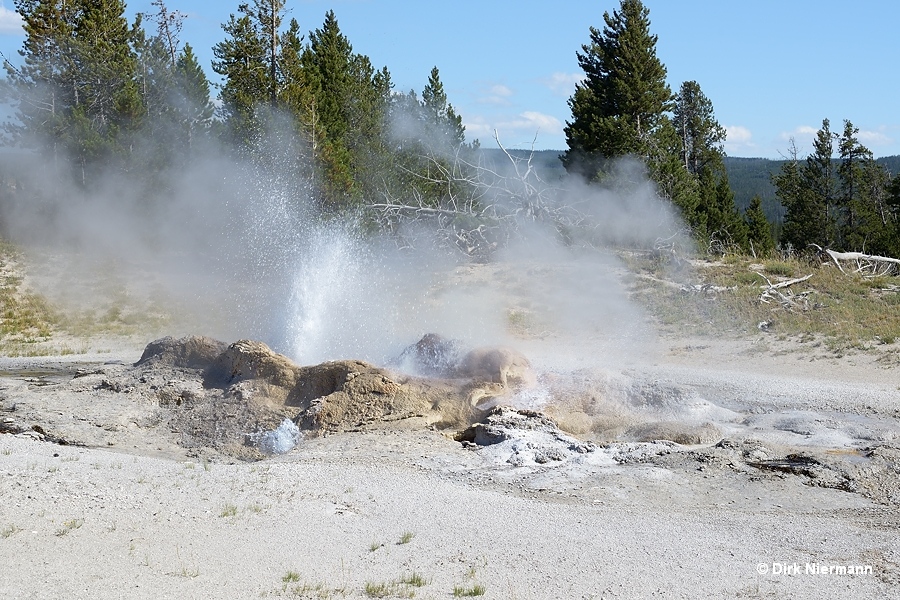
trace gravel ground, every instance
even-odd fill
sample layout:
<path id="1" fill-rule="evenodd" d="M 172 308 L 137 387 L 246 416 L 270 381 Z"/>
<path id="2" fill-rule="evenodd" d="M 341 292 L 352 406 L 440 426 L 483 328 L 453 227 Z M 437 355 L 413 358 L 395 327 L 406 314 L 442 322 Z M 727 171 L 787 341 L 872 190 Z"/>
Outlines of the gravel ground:
<path id="1" fill-rule="evenodd" d="M 104 364 L 113 371 L 138 358 L 130 352 L 0 362 L 1 418 L 65 433 L 69 446 L 52 443 L 33 430 L 0 437 L 0 596 L 12 598 L 337 598 L 398 597 L 443 598 L 482 591 L 485 598 L 895 598 L 900 592 L 900 512 L 898 504 L 896 373 L 874 354 L 840 358 L 816 357 L 800 346 L 757 352 L 758 341 L 661 340 L 646 363 L 605 370 L 615 384 L 657 390 L 629 413 L 684 422 L 712 422 L 725 440 L 702 444 L 594 440 L 595 450 L 539 463 L 532 460 L 507 461 L 511 446 L 460 444 L 438 431 L 402 424 L 305 440 L 287 454 L 247 463 L 208 451 L 179 447 L 176 436 L 145 420 L 155 407 L 133 394 L 106 395 L 77 387 L 76 370 Z"/>

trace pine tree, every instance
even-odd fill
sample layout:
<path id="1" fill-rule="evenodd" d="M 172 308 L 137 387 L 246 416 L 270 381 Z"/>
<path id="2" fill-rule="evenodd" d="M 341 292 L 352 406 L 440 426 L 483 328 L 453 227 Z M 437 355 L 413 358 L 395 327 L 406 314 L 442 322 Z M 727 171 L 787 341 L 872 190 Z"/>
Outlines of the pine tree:
<path id="1" fill-rule="evenodd" d="M 269 99 L 270 89 L 266 42 L 261 35 L 254 21 L 248 5 L 243 3 L 239 8 L 240 16 L 230 15 L 229 21 L 221 26 L 228 37 L 213 47 L 214 59 L 212 66 L 214 71 L 226 78 L 220 92 L 221 107 L 220 116 L 225 124 L 227 140 L 236 147 L 245 151 L 259 143 L 263 133 L 263 126 L 257 113 L 258 106 Z"/>
<path id="2" fill-rule="evenodd" d="M 621 0 L 620 10 L 604 14 L 605 27 L 602 32 L 590 27 L 590 44 L 583 45 L 577 56 L 579 64 L 585 73 L 585 80 L 577 85 L 575 93 L 568 101 L 573 114 L 565 129 L 568 149 L 562 158 L 567 171 L 594 178 L 607 160 L 627 155 L 634 155 L 646 159 L 651 156 L 654 144 L 653 138 L 663 121 L 665 113 L 672 108 L 672 93 L 666 82 L 666 69 L 656 55 L 657 36 L 650 34 L 649 10 L 638 0 Z"/>
<path id="3" fill-rule="evenodd" d="M 705 95 L 696 81 L 689 81 L 682 84 L 676 97 L 673 120 L 681 141 L 680 155 L 686 169 L 697 177 L 705 169 L 720 170 L 723 165 L 724 149 L 723 145 L 726 138 L 726 131 L 715 118 L 713 104 Z"/>
<path id="4" fill-rule="evenodd" d="M 301 56 L 304 50 L 303 41 L 303 36 L 300 32 L 300 26 L 296 19 L 292 19 L 289 24 L 287 30 L 282 34 L 280 42 L 280 53 L 278 63 L 278 78 L 281 83 L 278 95 L 278 104 L 293 115 L 300 124 L 314 129 L 314 118 L 307 121 L 306 114 L 315 112 L 311 110 L 310 102 L 311 94 L 301 62 Z"/>
<path id="5" fill-rule="evenodd" d="M 838 234 L 837 182 L 833 157 L 835 135 L 831 132 L 829 119 L 824 119 L 813 143 L 814 152 L 807 157 L 806 162 L 801 171 L 802 183 L 810 195 L 813 210 L 811 215 L 814 238 L 805 241 L 824 247 L 833 246 Z"/>
<path id="6" fill-rule="evenodd" d="M 132 134 L 140 127 L 143 110 L 137 80 L 137 62 L 132 46 L 137 28 L 130 28 L 124 16 L 124 3 L 120 0 L 86 0 L 43 2 L 36 0 L 17 0 L 16 7 L 25 24 L 26 39 L 20 52 L 24 63 L 18 70 L 7 63 L 8 84 L 16 102 L 15 122 L 7 123 L 6 129 L 18 141 L 35 145 L 50 154 L 55 162 L 69 161 L 81 185 L 89 184 L 94 169 L 129 168 Z"/>
<path id="7" fill-rule="evenodd" d="M 175 91 L 175 66 L 169 53 L 168 42 L 162 33 L 148 38 L 139 21 L 136 25 L 133 44 L 137 61 L 137 79 L 138 89 L 144 109 L 144 117 L 140 135 L 135 146 L 135 154 L 141 166 L 141 174 L 154 179 L 156 175 L 178 160 L 175 147 L 177 134 L 173 119 L 172 97 Z M 157 181 L 150 185 L 158 185 Z"/>
<path id="8" fill-rule="evenodd" d="M 270 105 L 274 108 L 278 105 L 279 90 L 281 82 L 279 76 L 280 45 L 281 37 L 280 30 L 282 18 L 285 8 L 285 0 L 253 0 L 253 7 L 252 14 L 257 24 L 260 37 L 264 42 L 265 48 L 265 62 L 268 68 L 268 94 Z"/>
<path id="9" fill-rule="evenodd" d="M 796 147 L 792 139 L 788 159 L 782 166 L 780 172 L 771 178 L 776 190 L 776 195 L 786 210 L 781 239 L 782 244 L 796 251 L 805 251 L 808 245 L 820 240 L 822 228 L 821 224 L 822 214 L 815 202 L 813 194 L 804 184 L 801 164 Z"/>
<path id="10" fill-rule="evenodd" d="M 441 82 L 438 68 L 434 66 L 430 73 L 428 82 L 422 93 L 422 105 L 425 130 L 430 137 L 434 138 L 434 142 L 445 150 L 456 151 L 465 140 L 465 128 L 462 124 L 462 117 L 456 114 L 454 108 L 448 101 L 447 95 Z"/>
<path id="11" fill-rule="evenodd" d="M 694 229 L 695 234 L 704 245 L 714 240 L 720 243 L 742 246 L 746 246 L 746 232 L 744 223 L 735 206 L 724 163 L 724 143 L 726 133 L 715 118 L 713 104 L 705 95 L 696 81 L 689 81 L 682 84 L 676 97 L 673 120 L 673 125 L 678 133 L 680 144 L 678 151 L 679 160 L 690 174 L 697 179 L 699 199 L 693 210 L 682 209 L 683 216 Z"/>
<path id="12" fill-rule="evenodd" d="M 390 78 L 385 68 L 376 72 L 367 56 L 355 54 L 349 41 L 341 32 L 334 11 L 329 11 L 321 28 L 309 33 L 309 42 L 299 59 L 315 112 L 315 158 L 324 176 L 322 188 L 322 204 L 331 209 L 341 209 L 358 203 L 364 194 L 363 186 L 378 173 L 372 171 L 373 160 L 367 153 L 379 153 L 384 142 L 383 134 L 390 96 Z"/>
<path id="13" fill-rule="evenodd" d="M 770 254 L 774 249 L 774 241 L 771 230 L 771 225 L 766 217 L 762 207 L 761 198 L 757 195 L 752 198 L 749 206 L 744 216 L 747 227 L 748 248 L 756 257 L 764 257 Z"/>
<path id="14" fill-rule="evenodd" d="M 38 0 L 17 0 L 15 4 L 18 13 L 22 16 L 26 37 L 19 54 L 24 62 L 18 69 L 8 62 L 3 63 L 7 74 L 4 90 L 13 104 L 16 118 L 4 124 L 4 129 L 12 142 L 23 146 L 40 149 L 51 155 L 54 166 L 58 166 L 64 157 L 69 135 L 66 114 L 75 104 L 75 72 L 70 50 L 74 36 L 74 6 L 56 2 L 45 2 Z"/>
<path id="15" fill-rule="evenodd" d="M 153 4 L 159 12 L 150 19 L 157 27 L 156 34 L 150 38 L 138 27 L 134 36 L 139 68 L 139 85 L 146 116 L 137 147 L 141 158 L 142 169 L 152 179 L 151 186 L 165 185 L 154 179 L 154 173 L 159 174 L 170 168 L 186 165 L 200 139 L 209 132 L 214 111 L 210 98 L 210 85 L 189 44 L 181 50 L 178 35 L 181 29 L 183 15 L 178 12 L 169 12 L 162 0 L 156 0 Z"/>
<path id="16" fill-rule="evenodd" d="M 176 60 L 175 71 L 176 87 L 174 105 L 178 120 L 180 124 L 181 144 L 188 155 L 192 154 L 198 143 L 204 141 L 210 130 L 215 109 L 210 97 L 210 84 L 190 45 L 186 43 Z"/>
<path id="17" fill-rule="evenodd" d="M 886 229 L 887 233 L 886 250 L 885 254 L 895 257 L 900 256 L 900 173 L 892 179 L 888 178 L 889 180 L 884 190 L 884 212 L 887 225 Z"/>
<path id="18" fill-rule="evenodd" d="M 160 40 L 174 70 L 178 59 L 180 42 L 180 34 L 183 28 L 183 23 L 185 15 L 179 11 L 169 11 L 164 0 L 152 0 L 151 5 L 155 7 L 157 11 L 154 17 L 158 32 L 157 36 Z"/>
<path id="19" fill-rule="evenodd" d="M 887 170 L 870 156 L 864 163 L 860 180 L 860 225 L 856 235 L 862 242 L 858 247 L 874 254 L 897 256 L 898 241 L 895 233 L 896 215 L 892 213 L 890 205 L 890 193 L 891 179 Z"/>
<path id="20" fill-rule="evenodd" d="M 838 206 L 840 210 L 838 224 L 838 245 L 843 249 L 874 252 L 885 252 L 889 249 L 890 226 L 886 202 L 889 177 L 882 167 L 876 163 L 870 150 L 861 144 L 856 137 L 858 130 L 849 120 L 845 120 L 843 133 L 839 142 L 840 163 L 837 169 L 838 183 Z"/>

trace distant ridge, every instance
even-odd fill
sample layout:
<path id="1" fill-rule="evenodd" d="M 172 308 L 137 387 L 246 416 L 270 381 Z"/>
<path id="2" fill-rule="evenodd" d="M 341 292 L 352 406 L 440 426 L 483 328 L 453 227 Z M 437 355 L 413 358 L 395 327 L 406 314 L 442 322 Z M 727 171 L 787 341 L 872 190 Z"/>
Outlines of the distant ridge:
<path id="1" fill-rule="evenodd" d="M 785 210 L 776 196 L 771 177 L 779 172 L 786 160 L 748 157 L 734 157 L 726 156 L 724 160 L 731 188 L 735 195 L 735 204 L 741 212 L 745 211 L 754 196 L 758 195 L 761 199 L 763 209 L 768 219 L 775 223 L 783 222 Z M 542 178 L 547 182 L 558 181 L 565 175 L 565 170 L 559 158 L 566 150 L 535 150 L 531 162 Z M 884 166 L 893 177 L 900 172 L 900 154 L 877 158 L 876 162 Z M 485 159 L 492 161 L 509 161 L 500 148 L 481 148 Z M 512 156 L 526 159 L 532 154 L 530 150 L 516 149 L 509 151 Z"/>

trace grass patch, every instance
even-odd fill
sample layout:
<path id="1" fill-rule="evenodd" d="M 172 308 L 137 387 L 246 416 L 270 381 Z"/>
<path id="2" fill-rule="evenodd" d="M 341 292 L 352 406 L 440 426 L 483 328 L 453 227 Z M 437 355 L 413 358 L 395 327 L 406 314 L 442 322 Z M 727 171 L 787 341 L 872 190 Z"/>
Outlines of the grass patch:
<path id="1" fill-rule="evenodd" d="M 81 528 L 83 524 L 83 520 L 79 519 L 73 519 L 71 520 L 65 521 L 62 527 L 56 531 L 55 535 L 58 537 L 62 537 L 69 534 L 72 531 Z"/>
<path id="2" fill-rule="evenodd" d="M 410 586 L 415 587 L 422 587 L 431 582 L 426 580 L 424 576 L 416 572 L 414 572 L 400 578 L 400 583 Z"/>
<path id="3" fill-rule="evenodd" d="M 632 294 L 645 306 L 665 331 L 677 335 L 692 335 L 712 337 L 732 336 L 736 337 L 759 333 L 758 324 L 766 322 L 770 332 L 783 336 L 822 341 L 827 349 L 837 352 L 894 343 L 900 336 L 900 277 L 867 278 L 859 273 L 842 273 L 831 263 L 822 264 L 793 259 L 766 262 L 760 272 L 773 284 L 811 274 L 811 279 L 778 290 L 795 300 L 795 306 L 786 306 L 776 301 L 762 302 L 760 298 L 766 280 L 757 273 L 760 264 L 750 257 L 740 257 L 727 263 L 696 263 L 692 270 L 675 275 L 660 273 L 657 262 L 652 259 L 629 256 L 625 262 L 636 276 L 631 280 Z M 687 289 L 688 285 L 716 286 L 716 291 Z M 672 285 L 673 280 L 687 285 Z"/>
<path id="4" fill-rule="evenodd" d="M 392 581 L 390 582 L 367 582 L 364 589 L 366 595 L 371 598 L 414 598 L 415 592 L 406 585 L 399 581 Z"/>
<path id="5" fill-rule="evenodd" d="M 764 270 L 767 275 L 785 277 L 790 278 L 795 276 L 798 271 L 798 267 L 796 261 L 792 262 L 784 261 L 766 261 L 764 264 Z"/>
<path id="6" fill-rule="evenodd" d="M 404 545 L 410 543 L 415 536 L 415 533 L 411 532 L 404 532 L 398 541 L 398 545 Z"/>
<path id="7" fill-rule="evenodd" d="M 24 254 L 10 243 L 0 239 L 0 354 L 7 356 L 32 356 L 63 355 L 87 352 L 89 345 L 86 340 L 96 335 L 130 336 L 155 334 L 171 323 L 170 306 L 163 300 L 129 293 L 125 280 L 115 274 L 113 269 L 98 268 L 95 272 L 81 276 L 84 284 L 91 287 L 90 307 L 67 301 L 70 295 L 48 298 L 31 288 L 25 278 L 26 262 Z M 59 335 L 70 336 L 79 340 L 73 344 L 53 341 Z M 65 273 L 64 266 L 49 266 Z M 83 281 L 88 276 L 90 281 Z"/>
<path id="8" fill-rule="evenodd" d="M 367 582 L 364 589 L 366 595 L 371 598 L 413 598 L 415 595 L 415 588 L 421 588 L 431 583 L 421 573 L 413 572 L 402 576 L 396 580 L 385 582 Z"/>
<path id="9" fill-rule="evenodd" d="M 486 593 L 486 589 L 483 585 L 477 584 L 469 586 L 454 586 L 453 591 L 453 597 L 471 597 L 482 596 Z"/>
<path id="10" fill-rule="evenodd" d="M 224 518 L 235 517 L 238 513 L 238 509 L 234 504 L 226 503 L 221 511 L 220 516 Z"/>
<path id="11" fill-rule="evenodd" d="M 275 594 L 307 599 L 326 600 L 338 597 L 344 597 L 348 594 L 345 588 L 334 588 L 321 583 L 298 583 L 299 579 L 299 574 L 297 580 L 284 581 L 280 591 Z M 289 571 L 289 574 L 295 573 Z"/>
<path id="12" fill-rule="evenodd" d="M 0 529 L 0 538 L 5 539 L 9 537 L 22 530 L 14 525 L 9 525 Z"/>

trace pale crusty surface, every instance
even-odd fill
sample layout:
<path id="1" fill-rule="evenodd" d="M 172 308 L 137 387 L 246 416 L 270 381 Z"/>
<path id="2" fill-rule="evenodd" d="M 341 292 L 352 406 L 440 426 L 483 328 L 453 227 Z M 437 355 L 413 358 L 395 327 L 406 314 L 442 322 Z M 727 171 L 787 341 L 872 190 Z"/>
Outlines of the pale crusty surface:
<path id="1" fill-rule="evenodd" d="M 383 584 L 397 596 L 449 598 L 454 592 L 484 590 L 485 598 L 683 598 L 716 597 L 777 598 L 894 598 L 900 592 L 898 485 L 898 379 L 889 353 L 824 357 L 799 347 L 760 350 L 758 341 L 660 340 L 647 365 L 613 370 L 562 370 L 531 359 L 549 393 L 577 380 L 582 414 L 590 421 L 579 437 L 597 446 L 584 454 L 558 451 L 568 436 L 539 428 L 490 446 L 464 445 L 412 418 L 361 431 L 307 438 L 287 454 L 246 463 L 206 447 L 187 448 L 151 418 L 160 405 L 116 387 L 117 375 L 140 357 L 140 350 L 112 355 L 6 360 L 0 380 L 4 417 L 43 429 L 0 436 L 0 596 L 12 598 L 367 598 Z M 628 439 L 644 423 L 675 423 L 717 429 L 724 442 L 703 438 L 697 446 Z M 849 565 L 872 566 L 871 575 L 807 574 L 809 568 Z M 424 579 L 420 588 L 398 582 L 414 575 Z M 557 453 L 538 463 L 537 447 Z M 587 390 L 606 391 L 592 405 Z M 73 376 L 79 368 L 104 374 Z"/>

